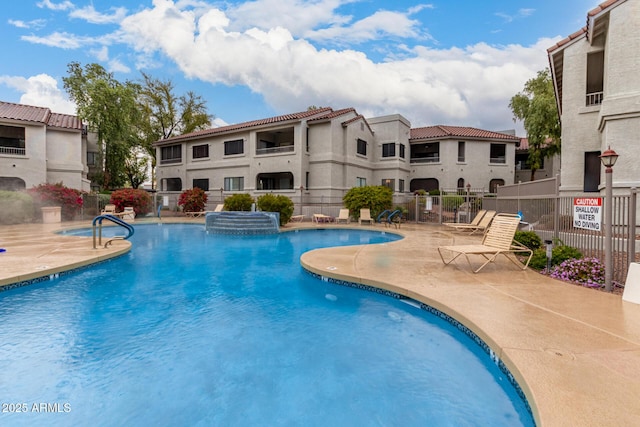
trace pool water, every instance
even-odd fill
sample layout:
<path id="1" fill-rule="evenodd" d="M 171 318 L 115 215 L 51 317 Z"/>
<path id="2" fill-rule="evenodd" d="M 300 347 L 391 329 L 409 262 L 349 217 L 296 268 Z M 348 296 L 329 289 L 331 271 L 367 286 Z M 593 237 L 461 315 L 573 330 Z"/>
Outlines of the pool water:
<path id="1" fill-rule="evenodd" d="M 393 234 L 358 230 L 304 230 L 267 236 L 230 236 L 206 234 L 201 225 L 137 225 L 131 253 L 54 280 L 0 293 L 0 400 L 3 404 L 0 425 L 255 426 L 426 426 L 534 426 L 525 405 L 507 379 L 477 344 L 446 321 L 395 298 L 319 280 L 301 269 L 298 258 L 305 251 L 320 247 L 372 243 L 385 244 L 399 238 Z"/>

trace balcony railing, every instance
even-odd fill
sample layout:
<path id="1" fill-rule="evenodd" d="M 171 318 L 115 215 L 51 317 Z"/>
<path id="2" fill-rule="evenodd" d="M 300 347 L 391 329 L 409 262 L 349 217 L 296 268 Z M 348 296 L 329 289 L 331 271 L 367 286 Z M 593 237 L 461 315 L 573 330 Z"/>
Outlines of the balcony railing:
<path id="1" fill-rule="evenodd" d="M 586 94 L 586 106 L 600 105 L 602 103 L 603 99 L 603 92 L 601 91 L 602 92 L 598 92 L 590 93 Z"/>
<path id="2" fill-rule="evenodd" d="M 294 145 L 287 145 L 285 146 L 274 147 L 268 148 L 257 148 L 256 151 L 256 155 L 271 154 L 280 153 L 293 152 L 294 150 Z"/>
<path id="3" fill-rule="evenodd" d="M 412 158 L 410 158 L 410 163 L 436 163 L 440 161 L 440 160 L 439 156 L 432 156 L 432 157 Z"/>
<path id="4" fill-rule="evenodd" d="M 506 162 L 506 157 L 504 156 L 498 156 L 494 157 L 490 157 L 490 163 L 499 164 L 505 164 Z"/>
<path id="5" fill-rule="evenodd" d="M 182 162 L 182 158 L 180 157 L 176 158 L 161 159 L 160 164 L 167 164 L 178 163 Z"/>
<path id="6" fill-rule="evenodd" d="M 25 148 L 7 147 L 0 146 L 0 154 L 17 155 L 26 155 L 26 150 Z"/>

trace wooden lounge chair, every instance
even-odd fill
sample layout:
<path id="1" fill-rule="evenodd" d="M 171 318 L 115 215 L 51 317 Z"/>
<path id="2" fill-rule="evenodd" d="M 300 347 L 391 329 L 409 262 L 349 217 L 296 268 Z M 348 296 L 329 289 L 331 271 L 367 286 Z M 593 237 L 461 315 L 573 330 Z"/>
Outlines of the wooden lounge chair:
<path id="1" fill-rule="evenodd" d="M 349 209 L 340 209 L 339 215 L 335 220 L 336 224 L 343 222 L 347 225 L 350 221 L 350 216 Z"/>
<path id="2" fill-rule="evenodd" d="M 496 215 L 496 211 L 488 210 L 482 217 L 477 224 L 455 223 L 447 223 L 448 227 L 452 228 L 457 231 L 471 232 L 469 234 L 474 234 L 478 232 L 482 232 L 486 231 L 489 226 Z"/>
<path id="3" fill-rule="evenodd" d="M 469 224 L 470 225 L 472 225 L 477 226 L 486 213 L 488 211 L 483 209 L 481 210 L 480 210 Z M 464 224 L 452 222 L 446 222 L 442 224 L 450 227 L 455 227 Z"/>
<path id="4" fill-rule="evenodd" d="M 477 273 L 489 263 L 494 261 L 500 254 L 504 255 L 511 261 L 523 269 L 527 268 L 533 254 L 532 250 L 513 240 L 516 231 L 517 231 L 520 220 L 519 215 L 509 214 L 497 214 L 494 218 L 490 226 L 484 236 L 481 244 L 458 245 L 438 247 L 438 251 L 444 264 L 448 265 L 461 255 L 465 256 L 474 273 Z M 479 255 L 487 259 L 484 263 L 474 270 L 468 255 Z M 528 257 L 524 266 L 516 259 L 507 255 L 515 253 L 528 253 Z M 453 257 L 447 261 L 443 255 L 443 251 L 452 253 Z"/>
<path id="5" fill-rule="evenodd" d="M 374 222 L 372 218 L 371 219 L 370 209 L 366 208 L 365 209 L 361 209 L 360 212 L 359 224 L 362 225 L 363 222 L 368 222 L 369 224 L 373 224 Z"/>

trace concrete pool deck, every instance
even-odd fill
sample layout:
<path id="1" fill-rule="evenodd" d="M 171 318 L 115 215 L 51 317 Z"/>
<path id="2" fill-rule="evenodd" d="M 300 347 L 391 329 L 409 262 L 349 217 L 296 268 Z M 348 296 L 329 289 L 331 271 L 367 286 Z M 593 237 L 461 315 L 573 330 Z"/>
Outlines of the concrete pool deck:
<path id="1" fill-rule="evenodd" d="M 320 249 L 305 253 L 300 259 L 305 268 L 323 276 L 387 289 L 425 303 L 453 317 L 471 329 L 487 343 L 510 370 L 527 396 L 538 426 L 640 426 L 640 305 L 624 302 L 620 296 L 567 284 L 541 275 L 529 269 L 522 271 L 503 257 L 474 275 L 465 261 L 461 259 L 445 267 L 437 252 L 437 246 L 477 242 L 481 237 L 452 233 L 439 226 L 406 224 L 399 230 L 375 226 L 315 224 L 304 222 L 288 226 L 284 229 L 349 227 L 399 232 L 405 239 L 382 245 L 354 246 Z M 117 241 L 107 249 L 92 249 L 92 238 L 54 234 L 61 229 L 90 226 L 89 222 L 0 226 L 0 247 L 7 250 L 0 254 L 0 286 L 50 275 L 126 253 L 131 247 L 128 241 Z M 163 218 L 161 222 L 203 223 L 205 219 Z"/>

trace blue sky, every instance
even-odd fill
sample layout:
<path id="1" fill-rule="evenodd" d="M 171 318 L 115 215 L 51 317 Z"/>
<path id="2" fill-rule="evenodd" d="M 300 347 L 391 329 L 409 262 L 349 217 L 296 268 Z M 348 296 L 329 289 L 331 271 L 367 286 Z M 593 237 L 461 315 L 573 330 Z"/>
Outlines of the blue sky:
<path id="1" fill-rule="evenodd" d="M 205 98 L 209 113 L 215 116 L 215 125 L 231 124 L 305 110 L 311 105 L 341 108 L 353 107 L 366 117 L 401 113 L 416 127 L 440 124 L 477 127 L 489 130 L 517 129 L 521 135 L 522 124 L 514 123 L 508 105 L 510 98 L 522 89 L 525 82 L 548 65 L 546 49 L 585 25 L 587 12 L 600 2 L 593 0 L 442 0 L 422 2 L 399 0 L 265 0 L 243 1 L 191 0 L 22 0 L 3 3 L 0 30 L 4 60 L 0 66 L 0 100 L 47 107 L 55 112 L 75 114 L 75 108 L 66 95 L 62 82 L 70 62 L 101 64 L 121 81 L 141 79 L 141 71 L 163 80 L 171 79 L 179 95 L 191 90 Z"/>

